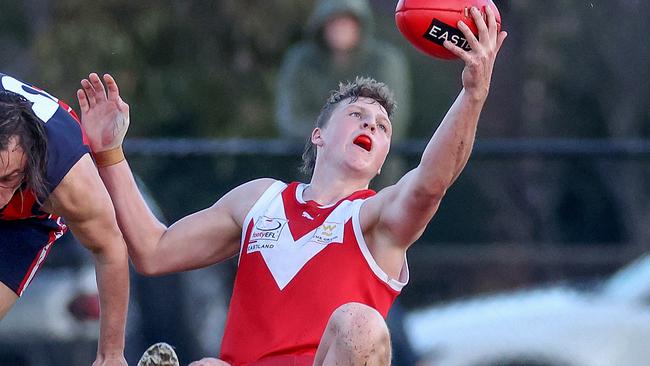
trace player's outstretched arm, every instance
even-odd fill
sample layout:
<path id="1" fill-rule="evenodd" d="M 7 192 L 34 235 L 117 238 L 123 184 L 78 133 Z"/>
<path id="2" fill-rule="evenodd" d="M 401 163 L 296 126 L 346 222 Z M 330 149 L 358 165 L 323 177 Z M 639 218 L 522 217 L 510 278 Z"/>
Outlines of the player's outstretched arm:
<path id="1" fill-rule="evenodd" d="M 94 259 L 101 306 L 100 335 L 97 356 L 94 366 L 127 365 L 123 356 L 125 327 L 129 292 L 128 258 L 125 244 L 117 224 L 111 200 L 99 176 L 89 155 L 85 155 L 73 166 L 50 196 L 46 205 L 48 210 L 63 217 L 77 239 L 92 252 Z"/>
<path id="2" fill-rule="evenodd" d="M 234 189 L 211 207 L 186 217 L 168 228 L 153 215 L 139 192 L 127 161 L 123 160 L 117 164 L 101 167 L 98 170 L 114 204 L 119 225 L 124 235 L 132 261 L 139 272 L 148 275 L 154 275 L 174 272 L 203 267 L 226 259 L 238 253 L 241 227 L 245 215 L 259 195 L 271 184 L 271 180 L 260 180 L 251 182 Z M 121 146 L 129 124 L 128 107 L 120 97 L 117 85 L 111 75 L 104 75 L 105 87 L 97 74 L 91 74 L 88 79 L 82 80 L 82 88 L 77 93 L 82 114 L 81 121 L 91 142 L 91 147 L 95 154 Z"/>
<path id="3" fill-rule="evenodd" d="M 479 31 L 478 38 L 472 33 L 466 24 L 461 21 L 458 25 L 471 45 L 472 51 L 466 51 L 446 41 L 444 46 L 466 63 L 462 73 L 463 88 L 426 147 L 419 165 L 407 174 L 395 185 L 379 193 L 376 198 L 367 202 L 361 216 L 362 224 L 376 234 L 375 239 L 406 248 L 419 237 L 435 213 L 445 192 L 454 182 L 467 163 L 474 143 L 479 116 L 488 95 L 494 63 L 498 52 L 507 34 L 498 31 L 495 17 L 490 7 L 486 7 L 487 25 L 477 8 L 472 8 L 471 13 Z"/>

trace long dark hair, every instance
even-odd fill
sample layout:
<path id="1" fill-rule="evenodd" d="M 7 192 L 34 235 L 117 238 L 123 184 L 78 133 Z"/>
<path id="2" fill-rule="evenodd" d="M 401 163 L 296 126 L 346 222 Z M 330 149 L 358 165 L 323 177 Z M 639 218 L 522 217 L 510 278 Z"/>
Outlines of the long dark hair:
<path id="1" fill-rule="evenodd" d="M 0 151 L 7 150 L 12 138 L 17 138 L 17 144 L 23 149 L 26 159 L 25 174 L 21 189 L 27 188 L 34 192 L 38 202 L 42 203 L 49 193 L 49 188 L 45 180 L 47 159 L 47 138 L 43 122 L 35 115 L 31 107 L 31 103 L 19 94 L 8 91 L 0 91 Z"/>
<path id="2" fill-rule="evenodd" d="M 386 85 L 371 78 L 357 76 L 353 82 L 339 83 L 338 89 L 331 92 L 319 115 L 316 120 L 315 127 L 324 128 L 328 123 L 333 111 L 340 102 L 344 100 L 349 100 L 349 103 L 353 103 L 361 97 L 365 97 L 373 99 L 385 109 L 390 119 L 396 108 L 396 103 L 393 94 Z M 308 137 L 302 157 L 303 162 L 300 171 L 308 176 L 312 174 L 316 159 L 316 147 L 311 143 L 311 136 Z"/>

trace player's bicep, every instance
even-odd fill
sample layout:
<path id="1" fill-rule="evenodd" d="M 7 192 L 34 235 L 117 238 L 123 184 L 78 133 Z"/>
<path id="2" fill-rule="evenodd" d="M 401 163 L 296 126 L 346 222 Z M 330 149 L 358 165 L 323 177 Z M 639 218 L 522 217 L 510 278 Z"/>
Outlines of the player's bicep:
<path id="1" fill-rule="evenodd" d="M 156 255 L 162 263 L 158 263 L 162 269 L 162 273 L 166 273 L 199 268 L 223 261 L 237 254 L 239 249 L 239 238 L 241 234 L 241 228 L 234 219 L 231 210 L 220 200 L 211 207 L 187 216 L 170 226 L 160 239 Z"/>
<path id="2" fill-rule="evenodd" d="M 270 179 L 258 179 L 235 188 L 210 207 L 181 219 L 166 230 L 161 239 L 156 252 L 156 257 L 165 262 L 154 265 L 162 270 L 156 273 L 166 273 L 183 270 L 196 269 L 220 262 L 233 256 L 239 252 L 244 218 L 260 196 L 274 181 Z"/>
<path id="3" fill-rule="evenodd" d="M 112 203 L 108 194 L 97 172 L 90 156 L 86 154 L 69 170 L 47 200 L 48 210 L 64 218 L 65 222 L 70 226 L 76 238 L 85 246 L 92 250 L 98 250 L 116 235 L 120 235 Z"/>
<path id="4" fill-rule="evenodd" d="M 360 218 L 364 234 L 373 238 L 378 242 L 383 242 L 402 247 L 407 247 L 418 239 L 439 207 L 441 197 L 434 197 L 411 188 L 414 186 L 411 181 L 416 178 L 416 171 L 410 171 L 397 184 L 385 188 L 361 207 Z"/>

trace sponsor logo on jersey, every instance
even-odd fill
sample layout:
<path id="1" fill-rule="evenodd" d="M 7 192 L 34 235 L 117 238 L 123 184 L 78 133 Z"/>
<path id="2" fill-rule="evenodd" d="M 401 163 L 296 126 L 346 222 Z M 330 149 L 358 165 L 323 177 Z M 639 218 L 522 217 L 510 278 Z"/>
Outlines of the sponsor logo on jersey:
<path id="1" fill-rule="evenodd" d="M 263 242 L 256 242 L 252 243 L 249 243 L 248 247 L 247 248 L 247 253 L 251 253 L 266 249 L 271 249 L 275 248 L 276 244 L 275 243 Z"/>
<path id="2" fill-rule="evenodd" d="M 326 222 L 319 226 L 316 230 L 311 240 L 313 242 L 318 244 L 325 245 L 332 243 L 343 243 L 343 231 L 344 225 L 341 223 L 330 222 Z"/>
<path id="3" fill-rule="evenodd" d="M 247 249 L 247 253 L 249 253 L 265 249 L 272 249 L 276 246 L 275 242 L 279 240 L 281 232 L 287 224 L 287 220 L 276 218 L 271 218 L 264 216 L 260 216 L 256 222 L 254 228 L 251 233 Z"/>

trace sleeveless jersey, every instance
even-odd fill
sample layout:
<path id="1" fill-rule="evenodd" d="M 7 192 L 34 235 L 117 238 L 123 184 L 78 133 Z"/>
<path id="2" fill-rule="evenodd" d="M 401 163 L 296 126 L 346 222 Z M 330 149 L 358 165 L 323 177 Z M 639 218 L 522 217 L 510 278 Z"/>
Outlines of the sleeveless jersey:
<path id="1" fill-rule="evenodd" d="M 394 300 L 408 280 L 408 268 L 405 260 L 400 279 L 390 278 L 374 261 L 363 237 L 359 221 L 359 210 L 365 199 L 375 194 L 370 190 L 358 191 L 331 206 L 320 206 L 314 201 L 305 202 L 301 196 L 306 185 L 294 182 L 288 185 L 276 181 L 258 200 L 247 215 L 243 227 L 240 258 L 222 344 L 221 358 L 235 366 L 253 364 L 266 358 L 283 355 L 314 356 L 331 314 L 341 305 L 351 302 L 359 302 L 375 308 L 385 317 Z"/>
<path id="2" fill-rule="evenodd" d="M 69 106 L 48 93 L 32 86 L 26 84 L 10 76 L 0 73 L 0 90 L 10 91 L 21 95 L 31 102 L 34 113 L 44 125 L 48 141 L 47 150 L 47 160 L 45 181 L 49 195 L 59 184 L 63 178 L 82 156 L 90 151 L 87 141 L 80 125 L 78 117 Z M 50 218 L 55 220 L 59 217 L 42 212 L 32 191 L 26 190 L 18 190 L 7 205 L 0 210 L 0 220 L 12 220 L 34 218 Z"/>

